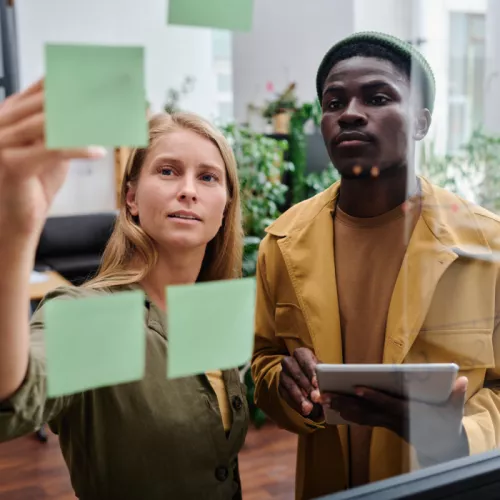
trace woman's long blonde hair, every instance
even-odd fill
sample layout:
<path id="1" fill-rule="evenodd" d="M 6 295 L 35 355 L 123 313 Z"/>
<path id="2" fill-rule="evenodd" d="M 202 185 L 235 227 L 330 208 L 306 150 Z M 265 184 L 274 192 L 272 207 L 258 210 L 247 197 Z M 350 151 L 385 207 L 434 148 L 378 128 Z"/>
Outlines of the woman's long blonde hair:
<path id="1" fill-rule="evenodd" d="M 197 281 L 223 280 L 240 277 L 242 270 L 243 236 L 240 202 L 239 185 L 236 161 L 230 145 L 221 133 L 208 122 L 195 114 L 183 113 L 161 114 L 152 117 L 149 123 L 149 146 L 145 148 L 138 148 L 132 151 L 127 163 L 121 186 L 120 201 L 120 208 L 113 232 L 103 254 L 102 262 L 96 277 L 83 286 L 93 288 L 98 288 L 131 284 L 139 282 L 147 276 L 154 267 L 158 258 L 155 242 L 147 235 L 129 211 L 126 202 L 128 186 L 137 182 L 147 154 L 159 138 L 175 130 L 190 130 L 208 139 L 217 146 L 225 163 L 227 178 L 228 201 L 222 226 L 215 237 L 208 243 L 199 276 Z"/>

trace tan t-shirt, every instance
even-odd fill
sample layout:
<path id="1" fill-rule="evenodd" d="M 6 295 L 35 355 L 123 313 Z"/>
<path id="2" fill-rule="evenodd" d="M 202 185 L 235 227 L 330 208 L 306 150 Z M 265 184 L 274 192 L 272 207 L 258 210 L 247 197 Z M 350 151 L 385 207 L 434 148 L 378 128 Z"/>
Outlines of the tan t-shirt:
<path id="1" fill-rule="evenodd" d="M 344 363 L 382 363 L 387 315 L 395 283 L 404 258 L 408 240 L 418 218 L 419 209 L 405 210 L 400 206 L 380 216 L 369 218 L 357 218 L 349 216 L 337 207 L 334 218 L 334 235 L 335 264 L 343 347 L 343 355 Z M 371 427 L 351 425 L 349 429 L 350 439 L 350 468 L 351 486 L 358 486 L 369 482 L 369 460 L 371 436 Z"/>

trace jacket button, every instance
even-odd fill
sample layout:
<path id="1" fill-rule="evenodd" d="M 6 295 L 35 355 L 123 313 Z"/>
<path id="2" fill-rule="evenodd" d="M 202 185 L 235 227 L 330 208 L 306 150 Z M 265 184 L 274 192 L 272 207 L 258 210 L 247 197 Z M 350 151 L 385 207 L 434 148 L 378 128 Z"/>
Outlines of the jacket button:
<path id="1" fill-rule="evenodd" d="M 223 482 L 228 478 L 229 472 L 226 466 L 220 466 L 216 468 L 215 472 L 215 476 L 218 481 Z"/>
<path id="2" fill-rule="evenodd" d="M 237 411 L 241 410 L 243 403 L 242 399 L 238 396 L 234 396 L 232 399 L 232 404 L 233 408 Z"/>

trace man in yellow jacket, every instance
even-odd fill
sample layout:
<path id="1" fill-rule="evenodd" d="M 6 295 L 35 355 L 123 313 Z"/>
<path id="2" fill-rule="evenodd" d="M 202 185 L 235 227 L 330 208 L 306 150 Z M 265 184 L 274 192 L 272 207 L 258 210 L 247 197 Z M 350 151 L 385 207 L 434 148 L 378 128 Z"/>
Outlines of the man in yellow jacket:
<path id="1" fill-rule="evenodd" d="M 414 142 L 424 138 L 430 126 L 435 92 L 433 73 L 422 55 L 406 42 L 380 33 L 358 33 L 336 44 L 323 59 L 317 75 L 317 92 L 322 105 L 321 129 L 330 157 L 342 180 L 311 199 L 294 206 L 269 227 L 259 254 L 255 350 L 252 366 L 256 387 L 256 402 L 277 424 L 299 435 L 296 487 L 296 499 L 304 500 L 393 476 L 420 467 L 496 448 L 500 442 L 500 370 L 498 363 L 500 352 L 500 277 L 498 261 L 500 246 L 500 218 L 414 175 Z M 322 363 L 457 363 L 461 370 L 448 403 L 439 406 L 414 404 L 362 387 L 356 397 L 319 394 L 314 368 L 319 359 Z M 323 410 L 329 406 L 353 425 L 335 426 L 325 424 Z"/>

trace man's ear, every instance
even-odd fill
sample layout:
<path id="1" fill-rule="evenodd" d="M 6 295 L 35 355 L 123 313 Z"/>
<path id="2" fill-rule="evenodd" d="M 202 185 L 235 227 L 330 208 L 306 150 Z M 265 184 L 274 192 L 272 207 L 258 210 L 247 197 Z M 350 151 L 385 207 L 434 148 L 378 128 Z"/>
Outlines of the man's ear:
<path id="1" fill-rule="evenodd" d="M 136 200 L 136 184 L 133 184 L 129 182 L 128 181 L 127 185 L 126 204 L 131 215 L 134 216 L 138 216 L 138 208 Z"/>
<path id="2" fill-rule="evenodd" d="M 428 109 L 424 108 L 419 111 L 415 119 L 414 134 L 414 140 L 420 141 L 424 139 L 427 134 L 431 124 L 432 120 L 432 115 Z"/>

